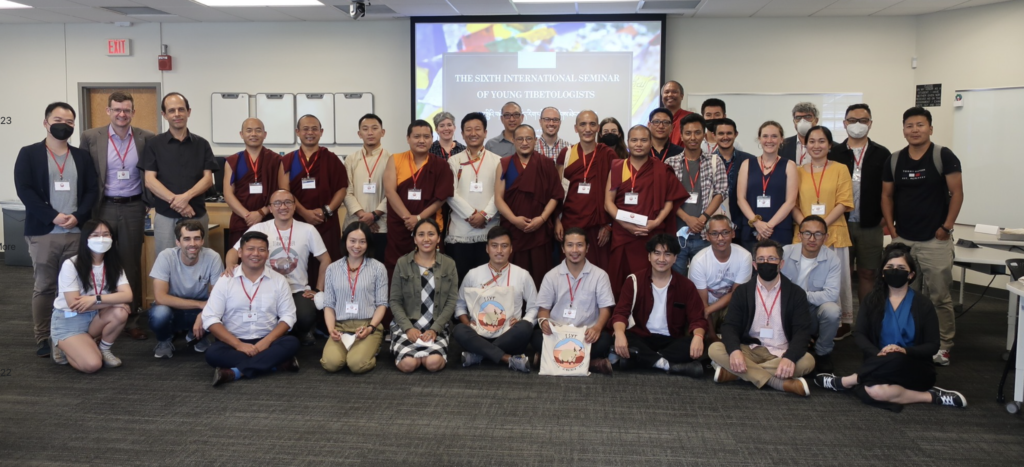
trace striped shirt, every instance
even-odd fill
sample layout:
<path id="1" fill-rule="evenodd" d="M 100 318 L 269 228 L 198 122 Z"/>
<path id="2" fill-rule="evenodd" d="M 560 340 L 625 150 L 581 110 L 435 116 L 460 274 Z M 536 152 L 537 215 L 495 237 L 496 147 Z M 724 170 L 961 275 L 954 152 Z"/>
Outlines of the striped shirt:
<path id="1" fill-rule="evenodd" d="M 571 146 L 569 143 L 558 137 L 555 144 L 549 146 L 543 138 L 544 137 L 538 137 L 535 144 L 535 151 L 543 155 L 552 160 L 557 159 L 562 150 Z"/>
<path id="2" fill-rule="evenodd" d="M 328 266 L 325 277 L 324 306 L 333 310 L 337 321 L 371 319 L 378 306 L 387 306 L 389 298 L 389 287 L 385 268 L 383 264 L 372 258 L 365 258 L 358 275 L 354 273 L 349 274 L 346 256 Z M 349 313 L 346 309 L 346 303 L 355 301 L 358 305 L 358 313 Z M 353 301 L 351 282 L 355 282 L 355 296 Z"/>

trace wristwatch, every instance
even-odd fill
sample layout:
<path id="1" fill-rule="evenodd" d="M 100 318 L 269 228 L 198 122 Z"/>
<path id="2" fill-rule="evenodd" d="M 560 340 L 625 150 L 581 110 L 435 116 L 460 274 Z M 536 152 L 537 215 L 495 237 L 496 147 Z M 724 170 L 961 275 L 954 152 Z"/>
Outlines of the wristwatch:
<path id="1" fill-rule="evenodd" d="M 102 304 L 102 300 L 101 295 L 97 294 L 96 297 L 95 304 Z"/>
<path id="2" fill-rule="evenodd" d="M 322 208 L 326 217 L 332 217 L 333 215 L 333 213 L 329 206 L 330 205 L 324 205 L 323 208 Z"/>
<path id="3" fill-rule="evenodd" d="M 940 225 L 940 229 L 941 228 L 949 234 L 953 233 L 954 229 L 953 228 L 947 229 L 944 225 Z"/>
<path id="4" fill-rule="evenodd" d="M 382 215 L 377 213 L 378 212 L 374 211 L 373 214 L 374 221 L 377 222 L 382 218 Z"/>

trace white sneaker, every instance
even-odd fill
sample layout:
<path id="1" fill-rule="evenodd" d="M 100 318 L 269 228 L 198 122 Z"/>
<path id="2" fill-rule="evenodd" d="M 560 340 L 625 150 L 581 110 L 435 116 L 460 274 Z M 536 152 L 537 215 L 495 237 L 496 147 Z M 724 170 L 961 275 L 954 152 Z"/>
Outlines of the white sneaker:
<path id="1" fill-rule="evenodd" d="M 103 361 L 105 367 L 113 368 L 114 367 L 118 367 L 122 365 L 122 361 L 117 357 L 113 355 L 109 349 L 105 350 L 100 350 Z"/>
<path id="2" fill-rule="evenodd" d="M 173 352 L 175 348 L 171 340 L 165 341 L 158 341 L 154 351 L 154 358 L 170 358 L 173 356 Z"/>
<path id="3" fill-rule="evenodd" d="M 950 354 L 948 350 L 939 350 L 933 357 L 933 363 L 937 365 L 944 366 L 948 366 L 950 363 Z"/>

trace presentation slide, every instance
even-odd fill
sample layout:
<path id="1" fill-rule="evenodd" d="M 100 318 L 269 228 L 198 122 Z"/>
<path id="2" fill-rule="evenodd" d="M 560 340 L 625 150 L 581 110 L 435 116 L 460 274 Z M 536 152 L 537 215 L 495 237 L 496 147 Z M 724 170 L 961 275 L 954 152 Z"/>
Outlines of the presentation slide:
<path id="1" fill-rule="evenodd" d="M 525 122 L 538 128 L 541 110 L 549 106 L 558 108 L 563 118 L 562 137 L 572 141 L 571 128 L 577 114 L 584 110 L 594 110 L 600 118 L 615 117 L 626 127 L 647 122 L 649 111 L 658 106 L 660 83 L 662 79 L 662 19 L 627 22 L 580 21 L 521 23 L 492 23 L 414 22 L 414 117 L 430 121 L 434 115 L 443 111 L 451 112 L 459 121 L 468 112 L 481 111 L 488 117 L 488 134 L 493 137 L 500 129 L 501 107 L 512 100 L 521 106 Z"/>

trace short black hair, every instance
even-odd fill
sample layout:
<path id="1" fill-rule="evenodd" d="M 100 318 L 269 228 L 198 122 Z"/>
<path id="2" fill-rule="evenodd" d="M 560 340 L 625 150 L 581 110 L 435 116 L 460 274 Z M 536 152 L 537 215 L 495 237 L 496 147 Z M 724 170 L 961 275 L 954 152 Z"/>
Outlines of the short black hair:
<path id="1" fill-rule="evenodd" d="M 723 118 L 717 120 L 715 127 L 715 132 L 719 126 L 726 125 L 731 126 L 736 133 L 737 129 L 736 122 L 729 118 Z"/>
<path id="2" fill-rule="evenodd" d="M 344 229 L 341 238 L 341 244 L 346 254 L 343 256 L 348 256 L 347 251 L 347 237 L 353 232 L 357 230 L 363 232 L 367 245 L 364 257 L 374 257 L 374 252 L 373 233 L 367 225 L 361 222 L 353 222 Z"/>
<path id="3" fill-rule="evenodd" d="M 681 251 L 681 247 L 678 240 L 675 236 L 665 233 L 660 233 L 653 236 L 646 244 L 646 251 L 649 253 L 655 252 L 656 248 L 660 245 L 665 247 L 668 251 L 674 255 L 678 255 Z"/>
<path id="4" fill-rule="evenodd" d="M 376 120 L 381 127 L 383 127 L 383 124 L 381 118 L 375 114 L 371 113 L 367 113 L 361 117 L 360 118 L 357 123 L 357 127 L 361 127 L 362 122 L 366 119 L 372 119 Z"/>
<path id="5" fill-rule="evenodd" d="M 465 125 L 469 122 L 473 120 L 479 120 L 482 124 L 484 130 L 486 131 L 487 127 L 487 121 L 486 117 L 483 113 L 479 112 L 471 112 L 466 114 L 461 121 L 461 125 L 460 129 L 464 131 Z"/>
<path id="6" fill-rule="evenodd" d="M 318 127 L 319 125 L 322 129 L 322 124 L 318 117 L 312 114 L 305 114 L 297 119 L 296 128 L 297 131 L 300 128 L 301 124 L 301 120 L 307 118 L 314 118 L 318 123 Z"/>
<path id="7" fill-rule="evenodd" d="M 566 240 L 569 235 L 581 235 L 584 239 L 584 243 L 588 245 L 589 244 L 586 232 L 583 228 L 579 227 L 572 227 L 565 230 L 561 244 L 564 247 Z"/>
<path id="8" fill-rule="evenodd" d="M 511 236 L 509 230 L 499 225 L 496 225 L 489 230 L 486 237 L 486 240 L 489 241 L 502 236 L 508 236 L 511 240 Z"/>
<path id="9" fill-rule="evenodd" d="M 436 221 L 433 216 L 422 218 L 414 225 L 412 232 L 414 237 L 420 226 L 424 224 L 428 224 L 434 227 L 436 232 L 439 234 L 441 233 L 441 229 Z"/>
<path id="10" fill-rule="evenodd" d="M 77 118 L 77 114 L 71 105 L 67 103 L 63 102 L 53 102 L 47 106 L 45 110 L 44 119 L 48 119 L 48 118 L 52 113 L 55 109 L 60 108 L 67 110 L 71 112 L 73 116 L 73 118 Z"/>
<path id="11" fill-rule="evenodd" d="M 824 218 L 818 215 L 808 215 L 800 222 L 799 227 L 802 229 L 804 225 L 809 222 L 820 222 L 824 227 L 826 234 L 828 230 L 828 226 Z"/>
<path id="12" fill-rule="evenodd" d="M 855 110 L 861 109 L 867 111 L 870 118 L 871 114 L 870 108 L 867 104 L 861 103 L 857 103 L 859 104 L 854 104 L 849 106 L 846 110 L 846 115 Z"/>
<path id="13" fill-rule="evenodd" d="M 724 101 L 720 99 L 716 98 L 709 98 L 704 101 L 701 106 L 701 114 L 703 115 L 707 107 L 720 107 L 724 115 L 726 112 L 726 105 Z"/>
<path id="14" fill-rule="evenodd" d="M 246 231 L 242 236 L 239 243 L 240 247 L 242 247 L 251 240 L 256 240 L 263 241 L 269 249 L 269 239 L 267 235 L 262 232 L 256 231 Z"/>
<path id="15" fill-rule="evenodd" d="M 755 260 L 756 258 L 756 254 L 759 249 L 766 248 L 774 248 L 778 257 L 782 259 L 784 255 L 784 251 L 782 245 L 778 242 L 770 238 L 765 238 L 757 242 L 753 252 Z"/>
<path id="16" fill-rule="evenodd" d="M 167 98 L 173 96 L 177 96 L 181 97 L 185 104 L 186 110 L 191 110 L 189 102 L 187 98 L 182 94 L 178 92 L 170 92 L 164 96 L 161 102 L 161 111 L 166 113 L 166 107 L 165 103 Z"/>
<path id="17" fill-rule="evenodd" d="M 426 120 L 418 119 L 409 124 L 407 131 L 407 137 L 411 136 L 413 129 L 417 127 L 424 127 L 428 129 L 433 136 L 433 128 Z"/>
<path id="18" fill-rule="evenodd" d="M 673 115 L 671 111 L 664 107 L 660 107 L 653 110 L 649 113 L 649 121 L 653 120 L 655 115 L 659 113 L 663 113 L 667 115 L 669 119 L 673 119 Z"/>
<path id="19" fill-rule="evenodd" d="M 680 123 L 680 134 L 683 128 L 688 124 L 695 123 L 700 123 L 702 130 L 706 128 L 707 122 L 701 114 L 693 113 L 687 114 L 689 115 L 684 116 Z"/>
<path id="20" fill-rule="evenodd" d="M 818 125 L 809 129 L 806 135 L 810 135 L 814 131 L 822 131 L 827 140 L 830 147 L 832 146 L 833 138 L 831 130 L 824 126 Z"/>
<path id="21" fill-rule="evenodd" d="M 905 124 L 908 119 L 915 116 L 924 116 L 927 120 L 930 127 L 932 124 L 932 116 L 930 111 L 922 107 L 916 106 L 918 107 L 912 107 L 903 113 L 903 123 Z"/>

